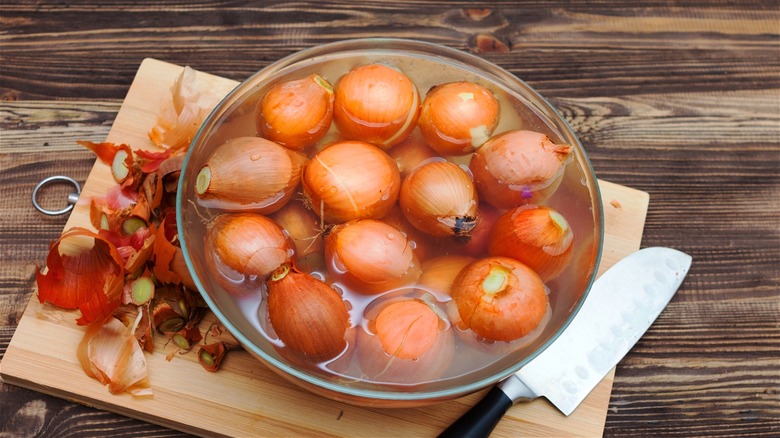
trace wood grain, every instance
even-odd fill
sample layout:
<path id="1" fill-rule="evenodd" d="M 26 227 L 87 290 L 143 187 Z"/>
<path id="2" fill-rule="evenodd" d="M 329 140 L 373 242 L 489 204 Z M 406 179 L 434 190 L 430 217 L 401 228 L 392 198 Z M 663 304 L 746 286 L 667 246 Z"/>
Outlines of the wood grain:
<path id="1" fill-rule="evenodd" d="M 103 139 L 143 57 L 153 57 L 239 80 L 281 57 L 316 44 L 361 36 L 394 36 L 420 38 L 480 54 L 529 82 L 559 109 L 581 137 L 599 177 L 652 194 L 642 246 L 671 245 L 694 255 L 692 272 L 665 313 L 617 369 L 604 436 L 777 436 L 780 432 L 780 308 L 780 71 L 778 9 L 775 1 L 602 1 L 438 2 L 400 1 L 244 2 L 240 1 L 70 2 L 7 0 L 0 4 L 0 203 L 0 355 L 5 351 L 31 293 L 35 263 L 43 263 L 48 243 L 60 233 L 66 219 L 44 217 L 30 208 L 29 193 L 37 180 L 64 172 L 84 182 L 95 160 L 74 141 Z M 170 436 L 178 433 L 5 384 L 0 387 L 0 431 L 14 435 L 93 436 L 109 429 L 113 436 Z M 486 18 L 464 12 L 464 8 L 490 8 Z M 478 41 L 495 42 L 478 51 Z"/>

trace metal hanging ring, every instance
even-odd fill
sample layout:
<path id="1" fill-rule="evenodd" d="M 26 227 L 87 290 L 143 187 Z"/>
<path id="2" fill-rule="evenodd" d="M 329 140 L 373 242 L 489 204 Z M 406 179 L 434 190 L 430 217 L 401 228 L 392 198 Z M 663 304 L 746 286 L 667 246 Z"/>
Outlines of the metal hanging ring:
<path id="1" fill-rule="evenodd" d="M 65 214 L 72 210 L 75 204 L 78 200 L 81 192 L 81 188 L 78 182 L 72 178 L 60 175 L 46 177 L 36 185 L 32 193 L 32 203 L 37 210 L 44 214 L 53 216 Z M 39 190 L 45 186 L 57 182 L 68 182 L 76 188 L 76 193 L 72 193 L 68 195 L 67 200 L 68 206 L 60 210 L 48 210 L 42 207 L 38 202 L 37 198 Z"/>

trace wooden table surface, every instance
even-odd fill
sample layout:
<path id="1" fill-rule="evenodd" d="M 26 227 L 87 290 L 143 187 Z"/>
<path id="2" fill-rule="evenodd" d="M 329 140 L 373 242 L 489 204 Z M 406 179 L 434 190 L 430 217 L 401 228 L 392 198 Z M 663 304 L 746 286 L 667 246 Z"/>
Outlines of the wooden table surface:
<path id="1" fill-rule="evenodd" d="M 673 246 L 694 256 L 690 275 L 664 313 L 617 368 L 604 436 L 778 436 L 780 432 L 780 10 L 777 1 L 637 1 L 548 2 L 326 1 L 298 2 L 202 1 L 198 2 L 42 1 L 5 0 L 0 6 L 0 353 L 4 353 L 34 288 L 35 266 L 44 263 L 49 244 L 62 230 L 67 216 L 47 217 L 34 210 L 30 196 L 35 183 L 50 175 L 66 174 L 83 183 L 96 158 L 75 140 L 103 141 L 142 59 L 152 57 L 239 81 L 281 57 L 318 44 L 356 37 L 382 36 L 422 39 L 478 54 L 517 75 L 549 99 L 577 132 L 600 178 L 650 193 L 650 204 L 642 246 Z M 0 390 L 0 436 L 177 436 L 181 433 L 2 383 Z M 44 204 L 61 207 L 68 188 L 57 187 L 43 194 Z"/>

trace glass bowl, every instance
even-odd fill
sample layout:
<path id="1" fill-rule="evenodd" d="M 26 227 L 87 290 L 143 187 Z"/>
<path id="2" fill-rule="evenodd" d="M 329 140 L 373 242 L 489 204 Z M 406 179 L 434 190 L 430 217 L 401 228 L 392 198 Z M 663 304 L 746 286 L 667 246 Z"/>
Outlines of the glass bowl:
<path id="1" fill-rule="evenodd" d="M 436 44 L 412 40 L 370 38 L 338 42 L 307 49 L 282 59 L 256 73 L 238 86 L 222 100 L 202 125 L 185 158 L 178 189 L 177 206 L 178 231 L 187 266 L 202 296 L 215 315 L 238 340 L 246 350 L 277 373 L 304 388 L 328 398 L 357 405 L 391 407 L 410 407 L 461 397 L 496 383 L 518 370 L 557 338 L 577 312 L 595 278 L 603 243 L 603 212 L 597 180 L 583 147 L 567 123 L 544 98 L 516 76 L 477 56 Z M 559 188 L 545 204 L 557 210 L 566 217 L 574 233 L 574 255 L 566 270 L 548 283 L 550 306 L 549 319 L 533 338 L 470 366 L 470 358 L 482 355 L 460 344 L 456 353 L 457 370 L 441 378 L 399 385 L 370 381 L 347 373 L 333 374 L 322 367 L 303 365 L 280 354 L 263 321 L 263 291 L 259 290 L 248 297 L 237 298 L 225 291 L 205 267 L 208 251 L 203 240 L 209 220 L 220 212 L 200 204 L 195 193 L 196 176 L 213 150 L 232 137 L 257 135 L 254 119 L 255 107 L 259 99 L 272 85 L 285 80 L 303 78 L 315 72 L 332 83 L 352 68 L 369 63 L 388 63 L 404 72 L 415 82 L 422 96 L 434 85 L 452 81 L 468 80 L 486 86 L 498 96 L 502 106 L 502 117 L 495 134 L 511 129 L 528 129 L 544 133 L 557 143 L 566 143 L 573 147 L 573 159 L 567 164 Z"/>

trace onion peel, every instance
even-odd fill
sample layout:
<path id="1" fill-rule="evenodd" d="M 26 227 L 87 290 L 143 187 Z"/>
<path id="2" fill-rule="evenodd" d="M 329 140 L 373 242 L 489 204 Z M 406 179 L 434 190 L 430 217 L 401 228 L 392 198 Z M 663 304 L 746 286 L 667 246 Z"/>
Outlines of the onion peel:
<path id="1" fill-rule="evenodd" d="M 106 238 L 85 228 L 75 227 L 63 233 L 58 240 L 52 243 L 46 262 L 47 270 L 45 274 L 36 266 L 36 280 L 38 287 L 38 297 L 41 303 L 46 302 L 65 309 L 80 309 L 82 316 L 76 321 L 80 326 L 102 320 L 108 317 L 121 303 L 125 272 L 124 261 L 114 245 Z M 74 250 L 64 253 L 60 251 L 62 243 L 69 239 L 82 237 L 94 239 L 91 249 L 73 245 Z"/>
<path id="2" fill-rule="evenodd" d="M 128 392 L 137 396 L 148 396 L 152 395 L 147 376 L 146 360 L 142 350 L 134 335 L 136 325 L 143 319 L 140 312 L 133 325 L 128 327 L 116 318 L 111 317 L 89 326 L 79 344 L 77 351 L 78 360 L 87 375 L 108 386 L 109 391 L 113 394 Z"/>

